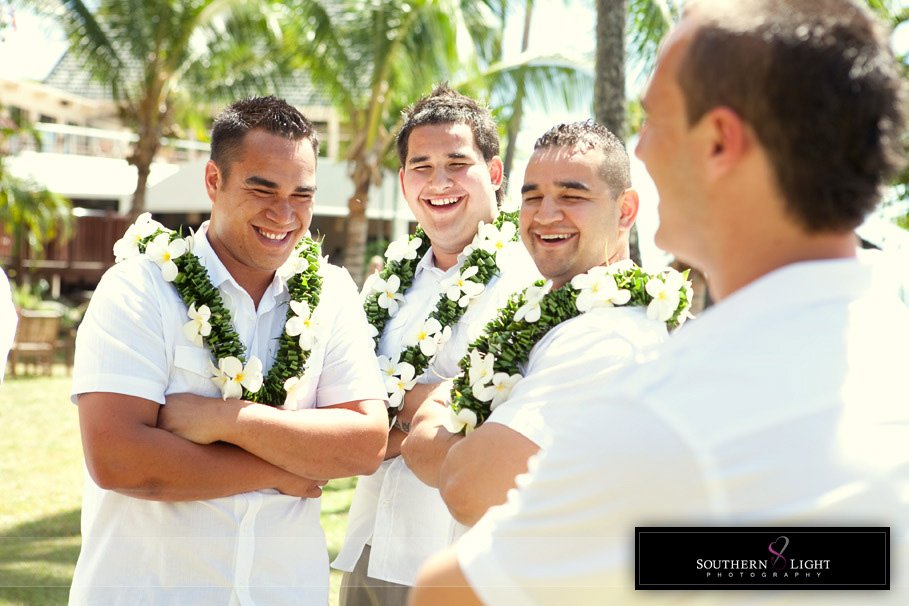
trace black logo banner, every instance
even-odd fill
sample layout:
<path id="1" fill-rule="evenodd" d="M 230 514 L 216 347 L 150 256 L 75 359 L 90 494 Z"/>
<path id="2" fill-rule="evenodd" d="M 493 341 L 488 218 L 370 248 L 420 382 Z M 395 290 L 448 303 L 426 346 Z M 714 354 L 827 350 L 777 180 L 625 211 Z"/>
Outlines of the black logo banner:
<path id="1" fill-rule="evenodd" d="M 888 590 L 890 586 L 890 527 L 637 527 L 635 531 L 635 589 L 724 589 L 875 589 Z"/>

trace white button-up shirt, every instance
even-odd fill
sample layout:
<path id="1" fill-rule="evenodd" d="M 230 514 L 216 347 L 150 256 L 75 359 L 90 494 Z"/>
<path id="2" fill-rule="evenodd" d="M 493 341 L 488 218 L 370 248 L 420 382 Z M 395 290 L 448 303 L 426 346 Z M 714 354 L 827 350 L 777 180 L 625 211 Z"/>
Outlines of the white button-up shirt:
<path id="1" fill-rule="evenodd" d="M 75 604 L 326 604 L 328 597 L 328 563 L 326 543 L 319 522 L 319 500 L 287 496 L 270 489 L 203 501 L 163 502 L 138 499 L 99 488 L 86 472 L 82 517 L 82 548 L 76 568 L 70 599 Z M 83 393 L 106 391 L 140 397 L 163 404 L 167 394 L 183 392 L 218 398 L 220 389 L 210 381 L 210 351 L 191 344 L 182 333 L 187 308 L 172 285 L 163 281 L 160 269 L 148 259 L 134 258 L 113 267 L 101 280 L 78 333 L 72 393 L 75 401 Z M 322 294 L 314 314 L 318 330 L 297 408 L 322 407 L 353 400 L 386 398 L 355 286 L 345 270 L 325 264 Z M 256 309 L 250 296 L 235 282 L 208 243 L 204 230 L 196 236 L 195 252 L 219 290 L 247 353 L 259 357 L 269 369 L 277 351 L 276 337 L 283 331 L 289 295 L 285 284 L 276 276 Z"/>
<path id="2" fill-rule="evenodd" d="M 370 541 L 371 549 L 368 573 L 370 577 L 406 585 L 412 584 L 420 567 L 428 557 L 449 545 L 452 540 L 451 530 L 454 522 L 437 489 L 428 486 L 419 480 L 399 456 L 384 462 L 375 474 L 359 478 L 349 515 L 348 527 L 344 545 L 332 567 L 351 572 L 365 544 Z M 500 260 L 501 274 L 491 280 L 483 294 L 472 302 L 464 315 L 453 329 L 451 337 L 438 354 L 432 366 L 421 375 L 420 382 L 436 382 L 459 375 L 458 361 L 467 353 L 467 348 L 513 293 L 521 290 L 540 277 L 536 268 L 523 246 L 516 244 Z M 412 285 L 405 293 L 405 300 L 398 312 L 386 325 L 378 349 L 379 355 L 394 356 L 404 349 L 403 342 L 409 331 L 417 329 L 433 310 L 439 298 L 441 282 L 461 270 L 462 261 L 446 271 L 435 267 L 431 248 L 419 262 Z"/>
<path id="3" fill-rule="evenodd" d="M 909 311 L 893 294 L 892 282 L 876 283 L 869 268 L 852 259 L 793 264 L 760 278 L 708 310 L 660 347 L 658 359 L 609 374 L 608 383 L 582 359 L 576 360 L 578 382 L 566 386 L 559 399 L 559 415 L 551 415 L 553 443 L 535 459 L 506 504 L 493 509 L 459 541 L 457 549 L 460 566 L 485 604 L 665 604 L 665 599 L 727 605 L 730 593 L 634 591 L 634 530 L 636 526 L 891 526 L 891 591 L 852 592 L 786 591 L 773 593 L 773 603 L 828 604 L 832 602 L 906 604 L 909 598 L 909 403 L 905 383 L 906 362 L 909 358 Z M 766 591 L 735 592 L 734 603 L 765 603 Z M 679 566 L 689 565 L 684 554 L 678 554 Z"/>
<path id="4" fill-rule="evenodd" d="M 668 334 L 665 323 L 647 319 L 645 308 L 639 306 L 598 307 L 560 324 L 549 331 L 531 350 L 526 364 L 522 369 L 523 378 L 515 385 L 507 400 L 499 405 L 488 417 L 486 423 L 498 423 L 518 432 L 542 448 L 548 445 L 551 433 L 549 415 L 559 415 L 562 394 L 586 374 L 578 368 L 581 359 L 585 369 L 595 369 L 599 375 L 605 377 L 610 370 L 615 370 L 635 361 L 651 349 L 665 340 Z M 608 391 L 608 383 L 603 383 L 603 389 Z"/>

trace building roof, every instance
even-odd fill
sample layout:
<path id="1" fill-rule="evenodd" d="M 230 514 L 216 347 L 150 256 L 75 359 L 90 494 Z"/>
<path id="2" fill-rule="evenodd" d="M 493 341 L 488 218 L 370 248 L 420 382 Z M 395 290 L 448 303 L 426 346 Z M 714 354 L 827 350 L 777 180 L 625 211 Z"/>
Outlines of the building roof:
<path id="1" fill-rule="evenodd" d="M 72 52 L 66 51 L 44 80 L 44 84 L 79 96 L 95 100 L 113 100 L 110 87 L 93 79 L 90 72 Z M 317 90 L 303 72 L 298 72 L 295 76 L 281 83 L 276 91 L 263 91 L 262 94 L 274 93 L 296 107 L 314 106 L 330 106 L 329 97 Z M 139 65 L 136 61 L 134 69 L 139 70 Z"/>

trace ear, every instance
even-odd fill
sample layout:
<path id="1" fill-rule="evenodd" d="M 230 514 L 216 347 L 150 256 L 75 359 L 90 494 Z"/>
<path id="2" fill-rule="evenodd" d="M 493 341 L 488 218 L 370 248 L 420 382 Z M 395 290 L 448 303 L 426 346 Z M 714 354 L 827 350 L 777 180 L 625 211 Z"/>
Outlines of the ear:
<path id="1" fill-rule="evenodd" d="M 487 164 L 490 174 L 491 181 L 496 191 L 502 186 L 504 175 L 504 167 L 501 159 L 499 156 L 495 156 L 487 162 Z"/>
<path id="2" fill-rule="evenodd" d="M 213 161 L 209 160 L 205 166 L 204 177 L 204 182 L 206 191 L 213 204 L 216 198 L 217 192 L 221 183 L 221 173 L 217 166 Z"/>
<path id="3" fill-rule="evenodd" d="M 628 188 L 622 192 L 618 200 L 619 210 L 619 215 L 618 226 L 620 231 L 630 231 L 636 219 L 639 208 L 639 197 L 637 191 L 631 188 Z"/>
<path id="4" fill-rule="evenodd" d="M 403 167 L 399 169 L 399 181 L 401 189 L 402 195 L 406 196 L 406 189 L 404 183 L 404 171 Z"/>
<path id="5" fill-rule="evenodd" d="M 705 115 L 701 122 L 706 131 L 709 146 L 708 153 L 707 168 L 709 177 L 717 178 L 723 176 L 735 168 L 741 161 L 751 146 L 751 134 L 746 125 L 738 114 L 728 107 L 719 107 L 712 110 Z"/>

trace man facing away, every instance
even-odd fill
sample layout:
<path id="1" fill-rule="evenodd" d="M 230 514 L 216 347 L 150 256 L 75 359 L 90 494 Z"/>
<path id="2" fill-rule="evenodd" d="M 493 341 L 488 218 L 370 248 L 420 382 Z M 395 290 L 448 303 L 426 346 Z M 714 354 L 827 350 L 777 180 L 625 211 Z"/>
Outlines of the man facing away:
<path id="1" fill-rule="evenodd" d="M 416 413 L 410 433 L 402 447 L 405 460 L 425 483 L 438 487 L 454 518 L 463 525 L 472 526 L 490 506 L 504 503 L 507 491 L 515 485 L 515 477 L 527 470 L 527 460 L 549 441 L 548 413 L 559 415 L 558 394 L 573 382 L 574 374 L 606 373 L 634 360 L 635 356 L 665 339 L 667 331 L 662 319 L 648 319 L 645 309 L 629 304 L 603 286 L 592 281 L 590 290 L 603 294 L 585 314 L 573 309 L 574 316 L 546 331 L 520 363 L 521 377 L 505 400 L 497 403 L 484 424 L 465 436 L 446 430 L 449 409 L 429 399 Z M 538 139 L 524 175 L 520 221 L 521 237 L 541 274 L 551 283 L 544 286 L 551 293 L 583 284 L 577 276 L 592 277 L 614 281 L 608 272 L 630 269 L 628 236 L 638 210 L 638 194 L 631 188 L 629 158 L 620 140 L 603 127 L 589 121 L 555 126 Z M 548 318 L 532 318 L 528 320 L 512 318 L 501 323 L 507 327 L 546 323 Z M 503 329 L 498 332 L 512 344 L 520 340 L 514 330 Z M 566 374 L 563 368 L 568 363 L 573 373 Z M 583 358 L 583 370 L 576 365 Z"/>
<path id="2" fill-rule="evenodd" d="M 311 123 L 294 108 L 273 96 L 236 101 L 219 115 L 213 124 L 211 158 L 205 169 L 204 184 L 212 203 L 211 219 L 189 240 L 157 235 L 145 250 L 109 269 L 96 290 L 78 334 L 72 395 L 78 406 L 87 473 L 82 514 L 83 541 L 70 595 L 72 604 L 198 603 L 217 604 L 325 604 L 328 594 L 327 548 L 319 522 L 319 487 L 327 479 L 372 472 L 382 460 L 386 438 L 385 396 L 352 279 L 343 269 L 323 263 L 316 251 L 300 268 L 295 247 L 306 234 L 312 217 L 318 143 Z M 274 377 L 281 396 L 275 407 L 240 399 L 240 395 L 263 390 Z M 175 263 L 182 255 L 194 255 L 202 269 L 194 276 L 180 276 Z M 232 339 L 249 360 L 212 354 Z M 143 216 L 118 245 L 129 249 L 129 236 L 158 225 Z M 303 356 L 305 373 L 279 374 Z M 277 344 L 296 329 L 310 341 L 289 339 L 289 350 Z M 194 289 L 191 302 L 176 287 Z M 313 304 L 304 311 L 298 298 Z"/>
<path id="3" fill-rule="evenodd" d="M 891 591 L 775 591 L 773 603 L 906 603 L 909 590 L 909 492 L 909 413 L 904 382 L 905 360 L 909 358 L 909 313 L 886 280 L 878 283 L 872 269 L 857 260 L 853 230 L 876 205 L 881 185 L 899 166 L 907 96 L 902 73 L 889 48 L 886 32 L 865 7 L 847 0 L 705 0 L 692 3 L 662 48 L 644 102 L 648 120 L 636 150 L 656 182 L 660 197 L 657 244 L 705 271 L 716 304 L 663 346 L 656 360 L 631 367 L 604 394 L 595 375 L 584 388 L 565 390 L 551 448 L 542 453 L 506 504 L 489 512 L 454 548 L 438 556 L 422 571 L 414 604 L 474 603 L 478 596 L 487 604 L 628 603 L 688 598 L 700 604 L 768 600 L 767 592 L 634 592 L 634 527 L 639 526 L 889 526 L 891 530 Z"/>
<path id="4" fill-rule="evenodd" d="M 377 353 L 395 364 L 417 340 L 426 343 L 428 318 L 446 306 L 463 310 L 463 315 L 451 326 L 438 327 L 437 335 L 451 334 L 435 342 L 430 364 L 421 370 L 414 367 L 393 381 L 403 383 L 409 375 L 410 384 L 389 436 L 388 459 L 374 475 L 360 478 L 351 507 L 345 543 L 333 566 L 346 572 L 342 582 L 340 601 L 347 606 L 366 604 L 402 604 L 421 564 L 431 555 L 450 544 L 453 521 L 436 489 L 424 485 L 398 455 L 413 413 L 412 403 L 421 402 L 433 385 L 460 372 L 457 366 L 473 336 L 471 328 L 481 328 L 514 291 L 520 290 L 539 276 L 525 250 L 518 243 L 506 244 L 494 257 L 498 269 L 481 288 L 474 269 L 465 266 L 471 257 L 465 249 L 477 239 L 480 221 L 488 228 L 498 214 L 497 204 L 504 196 L 497 128 L 487 108 L 442 84 L 407 110 L 397 141 L 402 192 L 430 244 L 421 257 L 415 247 L 402 261 L 410 270 L 389 275 L 380 283 L 389 318 L 379 335 Z M 387 264 L 388 271 L 404 266 L 397 262 Z"/>

